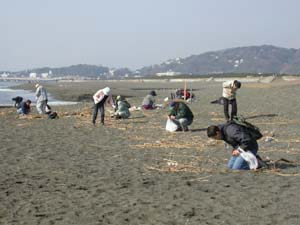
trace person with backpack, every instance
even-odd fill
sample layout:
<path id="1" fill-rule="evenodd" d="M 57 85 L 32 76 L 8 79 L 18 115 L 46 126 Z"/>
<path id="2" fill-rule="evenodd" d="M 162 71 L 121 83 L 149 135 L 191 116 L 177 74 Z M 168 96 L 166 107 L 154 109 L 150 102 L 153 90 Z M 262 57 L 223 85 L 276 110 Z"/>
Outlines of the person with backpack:
<path id="1" fill-rule="evenodd" d="M 247 161 L 242 157 L 241 152 L 249 152 L 253 154 L 256 158 L 260 160 L 260 158 L 257 153 L 259 148 L 257 141 L 262 135 L 260 134 L 259 130 L 255 130 L 249 126 L 249 127 L 239 124 L 238 124 L 233 121 L 229 121 L 228 123 L 222 124 L 218 126 L 214 125 L 207 127 L 207 136 L 216 140 L 223 140 L 228 144 L 232 146 L 232 155 L 228 163 L 228 168 L 235 170 L 249 170 L 250 168 Z M 254 125 L 251 126 L 255 127 Z"/>
<path id="2" fill-rule="evenodd" d="M 192 124 L 194 116 L 190 108 L 183 102 L 178 102 L 174 101 L 170 103 L 168 118 L 169 119 L 176 124 L 178 128 L 177 131 L 188 131 L 188 126 Z"/>
<path id="3" fill-rule="evenodd" d="M 222 98 L 224 109 L 224 113 L 226 121 L 228 121 L 231 119 L 233 119 L 233 117 L 237 115 L 237 109 L 236 92 L 240 87 L 241 89 L 241 82 L 240 82 L 237 80 L 233 80 L 231 81 L 227 81 L 223 83 L 223 89 Z M 231 105 L 231 118 L 229 116 L 229 105 Z"/>
<path id="4" fill-rule="evenodd" d="M 97 124 L 96 123 L 96 119 L 98 114 L 98 110 L 100 110 L 101 116 L 101 124 L 104 125 L 105 109 L 104 107 L 106 102 L 107 102 L 114 108 L 116 108 L 114 101 L 112 97 L 111 91 L 109 87 L 105 87 L 105 88 L 98 90 L 93 96 L 94 104 L 94 108 L 92 120 L 93 125 Z"/>

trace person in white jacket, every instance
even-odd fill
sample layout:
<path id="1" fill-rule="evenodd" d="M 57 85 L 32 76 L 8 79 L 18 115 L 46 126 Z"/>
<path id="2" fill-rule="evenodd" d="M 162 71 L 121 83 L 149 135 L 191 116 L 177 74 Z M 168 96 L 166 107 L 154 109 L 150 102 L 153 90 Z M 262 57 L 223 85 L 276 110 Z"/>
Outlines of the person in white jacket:
<path id="1" fill-rule="evenodd" d="M 223 91 L 222 98 L 223 96 L 224 113 L 226 121 L 228 121 L 230 120 L 229 113 L 229 103 L 231 106 L 231 119 L 233 119 L 233 117 L 237 115 L 237 109 L 236 92 L 241 86 L 241 82 L 240 82 L 237 80 L 233 80 L 231 81 L 227 81 L 223 83 Z"/>
<path id="2" fill-rule="evenodd" d="M 110 92 L 110 88 L 109 87 L 105 87 L 105 88 L 99 90 L 93 95 L 94 105 L 94 110 L 93 115 L 92 122 L 95 126 L 98 112 L 98 110 L 100 110 L 101 116 L 101 124 L 104 125 L 105 109 L 104 107 L 106 102 L 107 102 L 114 108 L 116 107 L 111 94 Z"/>
<path id="3" fill-rule="evenodd" d="M 48 99 L 47 92 L 43 86 L 39 84 L 36 84 L 35 87 L 37 88 L 35 93 L 37 102 L 36 103 L 36 107 L 39 114 L 45 114 L 46 111 L 45 111 L 47 104 Z"/>

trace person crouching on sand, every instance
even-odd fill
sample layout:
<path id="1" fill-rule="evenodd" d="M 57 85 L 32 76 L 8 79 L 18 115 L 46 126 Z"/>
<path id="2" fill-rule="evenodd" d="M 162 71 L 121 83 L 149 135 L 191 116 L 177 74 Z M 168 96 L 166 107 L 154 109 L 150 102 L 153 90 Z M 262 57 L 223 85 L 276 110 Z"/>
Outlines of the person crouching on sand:
<path id="1" fill-rule="evenodd" d="M 93 115 L 92 122 L 95 126 L 98 112 L 98 110 L 100 110 L 101 116 L 101 124 L 104 125 L 105 109 L 105 103 L 107 102 L 114 108 L 116 108 L 112 96 L 110 92 L 111 92 L 109 87 L 105 87 L 104 89 L 101 89 L 96 92 L 93 96 L 94 104 L 94 110 Z"/>
<path id="2" fill-rule="evenodd" d="M 174 122 L 178 127 L 177 131 L 188 131 L 188 126 L 192 124 L 194 116 L 192 112 L 188 106 L 183 102 L 176 102 L 174 101 L 170 103 L 168 118 Z"/>
<path id="3" fill-rule="evenodd" d="M 144 97 L 142 104 L 143 109 L 148 110 L 156 109 L 155 102 L 155 96 L 157 96 L 156 92 L 153 90 L 151 91 L 150 91 L 148 95 Z"/>
<path id="4" fill-rule="evenodd" d="M 130 117 L 130 113 L 129 108 L 132 106 L 126 100 L 124 96 L 120 96 L 120 95 L 116 97 L 116 110 L 115 115 L 114 113 L 116 119 L 126 119 Z"/>
<path id="5" fill-rule="evenodd" d="M 30 113 L 31 109 L 30 104 L 31 106 L 31 100 L 27 100 L 26 102 L 22 102 L 20 103 L 20 107 L 17 111 L 17 113 L 22 115 L 26 115 Z"/>
<path id="6" fill-rule="evenodd" d="M 230 122 L 217 126 L 213 125 L 207 128 L 207 136 L 216 140 L 222 140 L 232 146 L 232 155 L 228 163 L 228 168 L 235 170 L 250 170 L 249 166 L 246 160 L 242 157 L 240 153 L 240 149 L 246 151 L 250 151 L 260 161 L 260 157 L 257 155 L 258 149 L 258 144 L 255 138 L 251 137 L 251 135 L 246 128 L 240 125 Z"/>

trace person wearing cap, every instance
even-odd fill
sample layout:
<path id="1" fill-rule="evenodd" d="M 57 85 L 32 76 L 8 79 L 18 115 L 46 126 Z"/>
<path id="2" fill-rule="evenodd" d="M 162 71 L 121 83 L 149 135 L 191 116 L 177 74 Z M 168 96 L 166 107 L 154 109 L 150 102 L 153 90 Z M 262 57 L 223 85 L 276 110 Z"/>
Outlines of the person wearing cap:
<path id="1" fill-rule="evenodd" d="M 126 100 L 124 96 L 120 96 L 119 94 L 116 99 L 116 110 L 115 115 L 114 113 L 116 119 L 126 119 L 130 117 L 130 113 L 129 109 L 131 106 Z"/>
<path id="2" fill-rule="evenodd" d="M 240 82 L 237 80 L 230 80 L 232 81 L 227 81 L 223 83 L 223 91 L 222 95 L 223 99 L 224 113 L 226 121 L 228 121 L 230 120 L 229 113 L 229 105 L 231 105 L 231 119 L 232 121 L 233 117 L 237 115 L 237 108 L 236 93 L 237 89 L 241 88 L 241 82 Z"/>
<path id="3" fill-rule="evenodd" d="M 188 126 L 192 124 L 194 116 L 192 112 L 188 106 L 183 102 L 176 102 L 174 101 L 170 103 L 170 105 L 168 117 L 171 120 L 178 126 L 178 131 L 188 131 Z"/>
<path id="4" fill-rule="evenodd" d="M 113 100 L 109 86 L 99 90 L 93 95 L 94 105 L 94 110 L 93 115 L 92 122 L 95 126 L 97 116 L 98 114 L 98 110 L 100 110 L 101 116 L 101 124 L 104 125 L 105 109 L 104 107 L 106 102 L 107 102 L 114 108 L 116 107 Z"/>
<path id="5" fill-rule="evenodd" d="M 261 161 L 261 158 L 257 155 L 258 149 L 258 144 L 255 138 L 252 137 L 245 127 L 242 126 L 231 121 L 217 126 L 215 125 L 209 126 L 207 129 L 207 137 L 217 140 L 222 140 L 228 144 L 232 146 L 232 155 L 228 163 L 228 168 L 235 170 L 248 170 L 250 169 L 247 162 L 243 158 L 240 154 L 239 147 L 245 151 L 249 151 Z"/>
<path id="6" fill-rule="evenodd" d="M 150 91 L 148 95 L 144 97 L 142 104 L 143 109 L 149 110 L 154 109 L 156 108 L 155 103 L 155 96 L 157 96 L 156 92 L 153 90 L 151 91 Z"/>
<path id="7" fill-rule="evenodd" d="M 35 94 L 37 102 L 36 103 L 36 107 L 39 114 L 45 114 L 46 107 L 48 100 L 47 92 L 43 86 L 39 84 L 36 84 L 35 87 L 36 87 L 36 91 Z"/>

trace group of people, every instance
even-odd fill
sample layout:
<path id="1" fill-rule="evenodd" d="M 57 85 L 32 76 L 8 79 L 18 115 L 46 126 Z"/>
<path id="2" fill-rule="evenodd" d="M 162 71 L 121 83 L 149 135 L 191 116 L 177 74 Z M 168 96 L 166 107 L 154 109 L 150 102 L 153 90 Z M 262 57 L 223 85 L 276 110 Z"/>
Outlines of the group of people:
<path id="1" fill-rule="evenodd" d="M 116 97 L 116 101 L 115 102 L 112 96 L 110 87 L 106 87 L 104 88 L 99 90 L 93 95 L 94 107 L 93 115 L 92 120 L 93 125 L 96 125 L 96 121 L 99 109 L 100 111 L 100 120 L 102 125 L 104 125 L 105 111 L 105 104 L 107 103 L 111 105 L 115 110 L 114 117 L 117 119 L 126 119 L 130 117 L 130 113 L 129 109 L 131 106 L 125 98 L 124 96 L 119 95 Z"/>
<path id="2" fill-rule="evenodd" d="M 223 93 L 221 98 L 210 103 L 216 103 L 223 104 L 224 110 L 225 124 L 208 126 L 207 131 L 207 136 L 216 140 L 222 140 L 232 146 L 232 156 L 227 164 L 230 169 L 250 169 L 248 161 L 242 156 L 241 151 L 250 153 L 259 160 L 257 140 L 250 134 L 246 127 L 236 123 L 232 120 L 237 116 L 237 106 L 236 93 L 239 88 L 241 88 L 241 82 L 235 80 L 231 81 L 223 82 Z M 100 121 L 103 126 L 104 124 L 105 112 L 105 104 L 108 103 L 115 109 L 113 116 L 117 119 L 125 119 L 130 117 L 130 111 L 129 109 L 131 106 L 125 98 L 126 97 L 119 95 L 114 101 L 110 87 L 106 87 L 99 90 L 93 95 L 94 105 L 94 109 L 92 118 L 92 122 L 95 126 L 99 109 L 100 111 Z M 193 123 L 194 117 L 193 113 L 184 100 L 172 99 L 172 101 L 168 104 L 169 110 L 167 117 L 174 125 L 176 127 L 173 131 L 189 131 L 188 127 Z M 43 86 L 36 84 L 36 90 L 35 94 L 37 102 L 36 106 L 39 114 L 45 114 L 47 110 L 47 105 L 48 97 L 47 92 Z M 23 101 L 22 97 L 19 96 L 15 98 L 14 97 L 15 105 L 18 109 L 18 113 L 25 115 L 29 113 L 30 111 L 31 100 Z M 156 109 L 155 96 L 157 96 L 156 92 L 153 90 L 142 100 L 142 108 L 145 110 L 151 110 Z M 229 113 L 229 107 L 231 104 L 231 113 Z"/>
<path id="3" fill-rule="evenodd" d="M 254 157 L 260 162 L 260 158 L 258 154 L 258 144 L 256 138 L 251 135 L 246 127 L 236 123 L 232 120 L 237 116 L 237 105 L 236 94 L 237 90 L 241 88 L 241 82 L 237 80 L 233 80 L 231 81 L 227 81 L 223 83 L 223 90 L 222 97 L 211 103 L 218 103 L 223 105 L 225 119 L 226 123 L 219 125 L 212 125 L 207 128 L 207 136 L 216 140 L 222 140 L 232 146 L 232 155 L 228 163 L 228 168 L 239 170 L 246 170 L 250 169 L 249 162 L 242 153 L 246 152 Z M 185 101 L 173 99 L 169 104 L 168 119 L 172 121 L 177 127 L 174 131 L 189 131 L 188 127 L 193 123 L 194 116 L 191 110 L 188 106 Z M 130 104 L 123 102 L 126 100 L 118 95 L 117 100 L 117 105 L 115 105 L 108 87 L 98 91 L 94 96 L 95 107 L 93 117 L 93 124 L 95 124 L 98 110 L 99 108 L 101 112 L 101 123 L 104 124 L 104 104 L 107 100 L 116 110 L 116 114 L 118 118 L 122 118 L 123 113 L 118 110 L 127 111 L 124 114 L 126 119 L 130 116 L 129 108 Z M 143 99 L 142 106 L 143 110 L 148 110 L 155 109 L 155 96 L 157 96 L 156 91 L 152 91 Z M 229 107 L 231 104 L 231 111 L 229 114 Z"/>
<path id="4" fill-rule="evenodd" d="M 36 89 L 35 95 L 36 99 L 36 107 L 39 114 L 49 114 L 51 109 L 47 103 L 48 101 L 48 95 L 46 90 L 42 85 L 38 84 L 35 85 Z M 25 101 L 23 101 L 23 97 L 19 96 L 16 97 L 11 99 L 15 102 L 13 106 L 17 108 L 17 113 L 22 115 L 26 115 L 30 113 L 31 111 L 31 103 L 32 103 L 30 99 L 28 99 Z"/>

